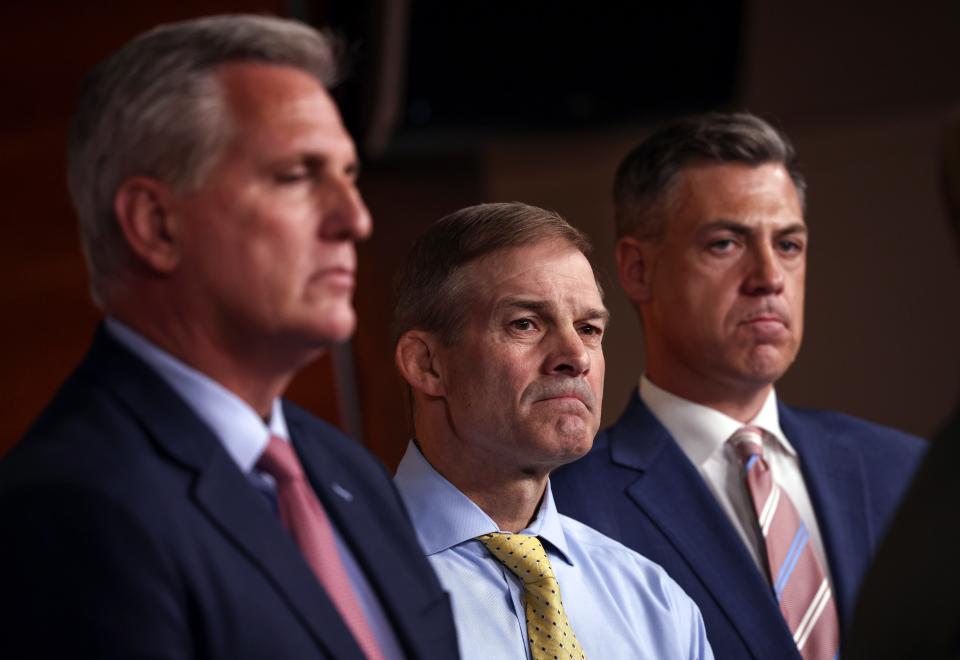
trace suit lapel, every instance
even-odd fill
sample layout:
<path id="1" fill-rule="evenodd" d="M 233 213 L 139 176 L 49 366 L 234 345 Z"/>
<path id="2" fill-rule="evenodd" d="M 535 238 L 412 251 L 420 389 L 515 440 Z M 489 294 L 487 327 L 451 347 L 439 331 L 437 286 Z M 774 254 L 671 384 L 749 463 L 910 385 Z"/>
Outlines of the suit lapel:
<path id="1" fill-rule="evenodd" d="M 864 469 L 860 453 L 850 446 L 844 437 L 833 433 L 815 420 L 780 404 L 779 414 L 782 429 L 800 457 L 804 480 L 812 502 L 828 559 L 841 626 L 849 622 L 850 608 L 856 595 L 855 591 L 872 551 L 871 540 L 874 536 L 865 485 Z"/>
<path id="2" fill-rule="evenodd" d="M 362 659 L 362 653 L 293 541 L 260 493 L 256 491 L 222 447 L 219 441 L 169 386 L 145 364 L 118 344 L 101 327 L 85 366 L 89 374 L 114 393 L 141 422 L 160 450 L 195 473 L 193 494 L 196 504 L 210 520 L 213 526 L 245 554 L 273 585 L 295 615 L 312 634 L 318 643 L 331 657 Z"/>
<path id="3" fill-rule="evenodd" d="M 756 658 L 778 657 L 784 646 L 775 642 L 780 632 L 789 641 L 789 634 L 765 578 L 759 571 L 740 538 L 696 469 L 665 429 L 635 394 L 622 418 L 609 431 L 613 462 L 638 471 L 638 478 L 628 489 L 628 495 L 662 532 L 714 599 Z"/>
<path id="4" fill-rule="evenodd" d="M 383 503 L 378 500 L 371 503 L 369 485 L 362 483 L 361 476 L 339 464 L 337 457 L 330 452 L 321 452 L 324 442 L 323 437 L 313 437 L 311 442 L 305 442 L 308 431 L 287 415 L 291 436 L 306 471 L 321 502 L 377 596 L 387 618 L 392 624 L 394 632 L 410 655 L 429 655 L 436 650 L 422 648 L 424 642 L 410 635 L 411 630 L 425 630 L 424 620 L 436 620 L 435 608 L 447 603 L 445 595 L 440 599 L 429 597 L 430 591 L 417 582 L 418 574 L 411 572 L 404 558 L 393 550 L 404 545 L 398 542 L 397 535 L 408 531 L 393 528 L 392 516 L 381 516 Z M 410 547 L 419 548 L 411 534 Z"/>
<path id="5" fill-rule="evenodd" d="M 229 457 L 223 453 L 207 465 L 197 482 L 195 492 L 198 503 L 225 535 L 231 538 L 243 552 L 247 554 L 274 585 L 296 615 L 331 657 L 339 658 L 363 658 L 361 652 L 291 537 L 283 528 L 278 517 L 265 504 L 264 498 L 252 488 Z"/>

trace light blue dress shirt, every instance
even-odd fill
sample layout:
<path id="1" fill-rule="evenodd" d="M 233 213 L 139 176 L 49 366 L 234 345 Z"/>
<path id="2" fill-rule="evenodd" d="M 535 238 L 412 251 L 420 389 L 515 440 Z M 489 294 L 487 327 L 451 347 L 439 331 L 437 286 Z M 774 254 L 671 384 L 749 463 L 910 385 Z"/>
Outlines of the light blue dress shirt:
<path id="1" fill-rule="evenodd" d="M 560 586 L 565 612 L 589 660 L 630 660 L 713 659 L 699 609 L 663 569 L 623 545 L 574 520 L 557 513 L 549 484 L 536 518 L 522 533 L 540 536 Z M 450 592 L 462 658 L 466 660 L 503 660 L 529 658 L 521 582 L 474 538 L 498 530 L 497 524 L 427 462 L 415 445 L 411 442 L 394 479 L 408 508 L 423 549 L 446 590 Z"/>
<path id="2" fill-rule="evenodd" d="M 269 422 L 265 422 L 251 406 L 208 376 L 190 367 L 117 320 L 108 318 L 105 322 L 106 329 L 114 339 L 149 365 L 184 401 L 214 434 L 254 487 L 274 498 L 275 484 L 271 476 L 254 469 L 272 434 L 289 441 L 289 435 L 280 400 L 274 400 Z M 342 561 L 385 657 L 389 659 L 404 657 L 392 628 L 369 582 L 335 527 L 336 542 Z"/>

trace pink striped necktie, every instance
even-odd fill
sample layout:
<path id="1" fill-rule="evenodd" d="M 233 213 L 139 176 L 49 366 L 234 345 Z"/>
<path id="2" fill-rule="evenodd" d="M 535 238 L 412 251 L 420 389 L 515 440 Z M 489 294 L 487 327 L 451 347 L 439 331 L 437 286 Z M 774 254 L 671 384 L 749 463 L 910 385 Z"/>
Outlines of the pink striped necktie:
<path id="1" fill-rule="evenodd" d="M 256 467 L 276 480 L 278 508 L 282 522 L 294 538 L 310 566 L 364 653 L 369 660 L 382 660 L 383 655 L 340 557 L 332 525 L 320 503 L 305 477 L 300 463 L 290 443 L 275 436 L 270 439 Z"/>
<path id="2" fill-rule="evenodd" d="M 764 538 L 770 579 L 783 616 L 804 660 L 833 660 L 839 647 L 839 628 L 830 586 L 813 550 L 809 533 L 788 496 L 773 480 L 769 467 L 763 457 L 762 439 L 764 431 L 757 427 L 746 426 L 738 430 L 730 439 L 745 469 L 746 484 L 752 499 L 760 530 Z"/>

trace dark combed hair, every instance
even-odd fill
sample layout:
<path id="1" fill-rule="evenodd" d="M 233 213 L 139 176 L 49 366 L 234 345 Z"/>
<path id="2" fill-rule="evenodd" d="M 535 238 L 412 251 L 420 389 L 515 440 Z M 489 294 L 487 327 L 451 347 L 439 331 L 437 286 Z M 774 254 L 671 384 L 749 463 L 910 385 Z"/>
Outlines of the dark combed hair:
<path id="1" fill-rule="evenodd" d="M 586 236 L 555 212 L 516 202 L 480 204 L 462 209 L 443 217 L 415 242 L 395 280 L 395 307 L 393 319 L 394 342 L 409 330 L 418 329 L 436 334 L 445 344 L 450 345 L 457 339 L 470 305 L 471 292 L 480 284 L 471 282 L 463 274 L 463 268 L 475 260 L 500 250 L 553 241 L 565 242 L 588 257 L 592 248 Z"/>
<path id="2" fill-rule="evenodd" d="M 645 239 L 661 236 L 666 220 L 662 203 L 678 175 L 685 167 L 700 163 L 741 163 L 757 166 L 769 163 L 783 164 L 792 179 L 803 207 L 805 203 L 806 183 L 796 166 L 794 149 L 787 137 L 757 116 L 747 113 L 710 113 L 680 119 L 658 130 L 628 154 L 621 163 L 616 174 L 614 186 L 615 217 L 617 238 L 630 234 Z"/>

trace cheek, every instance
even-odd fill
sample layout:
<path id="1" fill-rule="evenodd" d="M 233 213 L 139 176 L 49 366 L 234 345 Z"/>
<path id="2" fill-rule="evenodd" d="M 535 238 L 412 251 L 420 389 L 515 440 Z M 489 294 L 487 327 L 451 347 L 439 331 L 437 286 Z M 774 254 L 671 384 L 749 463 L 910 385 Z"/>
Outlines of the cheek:
<path id="1" fill-rule="evenodd" d="M 602 403 L 604 382 L 605 376 L 605 358 L 602 351 L 598 351 L 593 363 L 591 370 L 591 377 L 590 382 L 598 403 Z"/>

